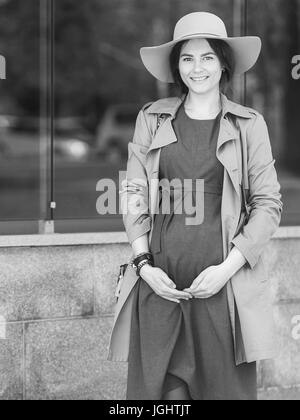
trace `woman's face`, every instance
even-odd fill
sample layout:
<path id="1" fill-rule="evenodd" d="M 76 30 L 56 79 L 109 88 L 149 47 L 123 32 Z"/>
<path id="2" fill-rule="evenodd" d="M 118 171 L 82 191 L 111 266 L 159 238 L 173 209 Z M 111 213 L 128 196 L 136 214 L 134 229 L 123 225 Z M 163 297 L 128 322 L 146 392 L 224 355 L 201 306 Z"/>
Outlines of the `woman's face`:
<path id="1" fill-rule="evenodd" d="M 220 60 L 210 46 L 207 40 L 205 39 L 196 38 L 189 41 L 182 47 L 179 60 L 179 71 L 183 81 L 189 90 L 197 94 L 203 94 L 215 90 L 219 90 L 220 81 L 222 74 L 222 68 Z"/>

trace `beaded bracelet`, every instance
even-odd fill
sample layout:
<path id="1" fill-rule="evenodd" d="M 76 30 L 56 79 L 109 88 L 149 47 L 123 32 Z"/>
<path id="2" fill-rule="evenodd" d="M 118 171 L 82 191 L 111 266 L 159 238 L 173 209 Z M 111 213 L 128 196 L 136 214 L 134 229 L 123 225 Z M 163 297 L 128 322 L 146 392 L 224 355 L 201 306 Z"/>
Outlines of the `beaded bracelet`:
<path id="1" fill-rule="evenodd" d="M 140 276 L 140 271 L 143 266 L 148 264 L 149 265 L 153 266 L 153 263 L 149 260 L 148 259 L 141 261 L 138 265 L 138 267 L 136 271 L 137 276 Z"/>
<path id="2" fill-rule="evenodd" d="M 137 269 L 138 266 L 141 261 L 148 260 L 154 263 L 153 256 L 150 252 L 145 252 L 140 254 L 132 260 L 132 264 L 133 268 Z"/>

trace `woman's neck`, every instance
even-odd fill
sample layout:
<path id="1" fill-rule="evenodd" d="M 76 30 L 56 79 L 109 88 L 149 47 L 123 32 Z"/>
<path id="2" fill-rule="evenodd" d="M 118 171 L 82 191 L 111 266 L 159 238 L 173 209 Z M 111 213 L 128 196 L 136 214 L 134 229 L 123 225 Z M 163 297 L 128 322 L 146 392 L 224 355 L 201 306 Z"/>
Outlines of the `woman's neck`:
<path id="1" fill-rule="evenodd" d="M 184 105 L 187 112 L 193 116 L 195 116 L 198 118 L 212 118 L 219 114 L 221 110 L 221 100 L 219 91 L 211 93 L 200 95 L 194 93 L 190 91 L 189 92 L 186 97 Z"/>

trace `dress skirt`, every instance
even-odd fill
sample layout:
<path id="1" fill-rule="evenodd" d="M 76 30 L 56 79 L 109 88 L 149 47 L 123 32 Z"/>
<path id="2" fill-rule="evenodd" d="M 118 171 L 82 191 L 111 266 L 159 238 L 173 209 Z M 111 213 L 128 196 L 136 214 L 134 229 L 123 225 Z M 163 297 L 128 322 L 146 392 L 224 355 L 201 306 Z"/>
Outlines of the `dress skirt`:
<path id="1" fill-rule="evenodd" d="M 163 400 L 165 393 L 183 385 L 187 386 L 192 400 L 257 400 L 256 363 L 244 364 L 237 366 L 235 362 L 233 336 L 229 313 L 226 286 L 214 297 L 206 299 L 193 298 L 187 301 L 181 299 L 179 303 L 169 301 L 157 295 L 140 276 L 133 291 L 134 297 L 131 324 L 127 387 L 127 400 Z M 221 209 L 224 168 L 215 155 L 219 131 L 221 113 L 213 120 L 196 120 L 189 117 L 181 105 L 173 122 L 173 126 L 178 141 L 162 148 L 160 158 L 159 176 L 161 183 L 159 205 L 159 211 L 155 216 L 150 250 L 154 258 L 154 265 L 164 270 L 180 290 L 189 287 L 198 275 L 209 266 L 221 264 L 224 260 L 222 241 Z"/>

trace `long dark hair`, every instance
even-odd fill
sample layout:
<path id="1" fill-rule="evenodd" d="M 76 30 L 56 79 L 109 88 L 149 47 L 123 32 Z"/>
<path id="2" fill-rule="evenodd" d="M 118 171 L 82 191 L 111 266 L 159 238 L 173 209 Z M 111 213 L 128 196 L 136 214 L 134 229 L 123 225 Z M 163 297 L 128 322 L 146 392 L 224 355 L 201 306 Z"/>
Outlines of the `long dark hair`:
<path id="1" fill-rule="evenodd" d="M 231 48 L 225 41 L 217 39 L 206 39 L 212 49 L 220 60 L 221 66 L 226 70 L 222 74 L 220 81 L 220 92 L 226 93 L 231 85 L 232 80 L 235 67 L 235 62 L 233 53 Z M 182 47 L 189 41 L 187 40 L 179 42 L 175 45 L 171 52 L 169 60 L 170 64 L 170 68 L 176 85 L 179 89 L 182 94 L 188 94 L 188 88 L 182 80 L 179 70 L 179 60 Z"/>

